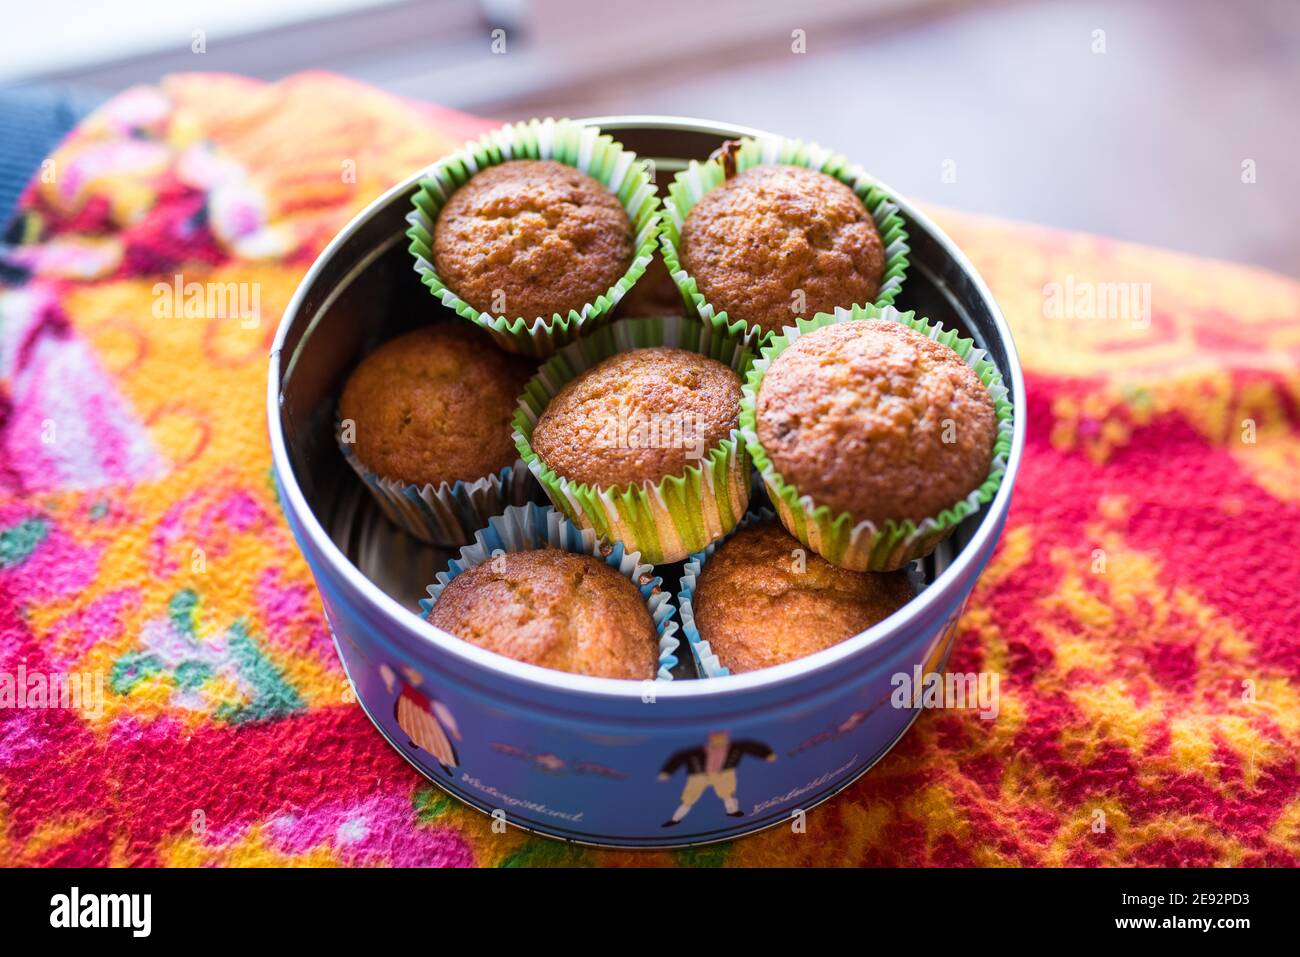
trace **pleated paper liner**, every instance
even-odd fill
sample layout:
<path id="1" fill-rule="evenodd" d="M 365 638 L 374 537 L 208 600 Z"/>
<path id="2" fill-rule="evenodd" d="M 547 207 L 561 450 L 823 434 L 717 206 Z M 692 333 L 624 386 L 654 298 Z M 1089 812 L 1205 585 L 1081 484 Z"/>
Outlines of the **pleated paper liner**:
<path id="1" fill-rule="evenodd" d="M 833 314 L 819 314 L 811 320 L 800 319 L 771 340 L 751 367 L 742 391 L 740 430 L 782 524 L 796 538 L 835 565 L 858 571 L 892 571 L 928 554 L 964 520 L 992 499 L 1002 481 L 1012 441 L 1012 407 L 996 366 L 973 341 L 911 312 L 901 313 L 891 306 L 839 309 Z M 943 511 L 921 521 L 885 522 L 879 527 L 868 521 L 855 524 L 849 512 L 836 513 L 803 494 L 778 473 L 758 438 L 756 405 L 763 378 L 772 362 L 800 337 L 828 324 L 876 318 L 899 322 L 953 349 L 975 372 L 993 397 L 996 419 L 996 435 L 987 478 L 967 496 Z"/>
<path id="2" fill-rule="evenodd" d="M 510 506 L 475 533 L 473 542 L 461 549 L 459 554 L 428 588 L 428 597 L 419 601 L 420 616 L 427 617 L 449 582 L 464 571 L 490 560 L 498 550 L 509 553 L 554 547 L 571 553 L 593 555 L 630 580 L 639 589 L 654 622 L 659 641 L 657 680 L 672 680 L 671 670 L 679 663 L 676 654 L 679 645 L 673 603 L 651 564 L 643 563 L 639 554 L 619 544 L 603 544 L 592 529 L 580 529 L 553 508 L 530 503 L 524 506 Z"/>
<path id="3" fill-rule="evenodd" d="M 336 441 L 350 467 L 354 470 L 390 521 L 422 541 L 440 547 L 458 547 L 472 540 L 475 531 L 484 526 L 489 518 L 511 505 L 521 505 L 531 500 L 534 494 L 532 481 L 526 464 L 521 460 L 495 473 L 470 481 L 445 482 L 420 486 L 381 476 L 368 468 L 358 458 L 352 445 L 345 442 L 340 422 L 336 422 L 335 433 Z"/>
<path id="4" fill-rule="evenodd" d="M 682 628 L 695 663 L 697 673 L 700 678 L 713 678 L 725 676 L 731 673 L 703 637 L 695 621 L 694 608 L 694 594 L 703 571 L 713 554 L 739 532 L 751 526 L 779 520 L 775 512 L 764 506 L 749 511 L 730 533 L 702 550 L 691 555 L 682 567 L 677 596 L 677 606 Z M 924 577 L 916 566 L 910 566 L 906 573 L 915 592 L 919 594 L 927 586 Z"/>
<path id="5" fill-rule="evenodd" d="M 707 641 L 702 638 L 694 619 L 693 597 L 700 573 L 709 557 L 735 533 L 753 524 L 775 519 L 775 514 L 771 509 L 764 507 L 756 510 L 749 511 L 727 535 L 692 554 L 684 564 L 679 581 L 678 600 L 678 609 L 683 631 L 688 641 L 688 646 L 693 656 L 699 678 L 721 677 L 730 674 L 729 669 L 723 666 Z"/>
<path id="6" fill-rule="evenodd" d="M 842 303 L 843 308 L 871 305 L 883 307 L 893 304 L 904 283 L 909 263 L 906 229 L 897 204 L 861 167 L 851 164 L 846 157 L 814 144 L 777 136 L 759 139 L 744 137 L 733 156 L 735 174 L 760 165 L 796 165 L 830 174 L 854 190 L 874 219 L 884 245 L 886 259 L 881 284 L 873 303 Z M 709 303 L 681 261 L 681 235 L 688 214 L 701 197 L 724 182 L 727 174 L 721 159 L 714 158 L 702 163 L 693 160 L 684 171 L 677 173 L 664 200 L 664 214 L 660 237 L 665 263 L 690 312 L 715 328 L 760 344 L 770 341 L 774 333 L 765 333 Z"/>
<path id="7" fill-rule="evenodd" d="M 749 458 L 738 431 L 705 452 L 697 465 L 689 465 L 683 474 L 636 486 L 596 486 L 569 481 L 547 466 L 531 446 L 533 430 L 544 409 L 564 385 L 586 369 L 621 351 L 656 346 L 678 347 L 705 355 L 731 367 L 743 380 L 754 354 L 745 342 L 692 319 L 670 316 L 621 319 L 566 347 L 542 365 L 527 385 L 514 418 L 514 437 L 521 456 L 556 507 L 581 527 L 594 529 L 603 540 L 621 542 L 655 564 L 680 560 L 730 531 L 745 513 L 750 494 Z"/>
<path id="8" fill-rule="evenodd" d="M 446 306 L 488 331 L 503 349 L 543 358 L 603 320 L 644 272 L 655 251 L 660 219 L 658 193 L 643 163 L 598 128 L 560 120 L 546 119 L 508 125 L 489 133 L 431 167 L 412 199 L 414 209 L 407 215 L 410 250 L 423 283 Z M 635 230 L 634 259 L 623 276 L 601 296 L 574 309 L 547 317 L 517 317 L 495 316 L 472 307 L 444 284 L 434 265 L 433 232 L 438 213 L 454 191 L 476 173 L 488 167 L 516 159 L 549 159 L 575 167 L 605 185 L 620 200 Z"/>

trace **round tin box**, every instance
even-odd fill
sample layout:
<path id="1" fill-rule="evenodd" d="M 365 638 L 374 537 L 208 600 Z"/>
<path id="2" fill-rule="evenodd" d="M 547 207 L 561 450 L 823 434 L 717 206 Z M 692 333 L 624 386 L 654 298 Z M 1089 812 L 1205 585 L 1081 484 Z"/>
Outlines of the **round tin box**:
<path id="1" fill-rule="evenodd" d="M 360 703 L 382 734 L 419 770 L 462 801 L 517 826 L 554 837 L 600 845 L 666 847 L 729 839 L 780 823 L 828 798 L 869 769 L 902 736 L 920 711 L 891 704 L 896 676 L 943 669 L 961 611 L 1003 528 L 1024 442 L 1026 411 L 1021 371 L 1009 330 L 985 284 L 956 246 L 923 215 L 893 192 L 908 230 L 912 265 L 897 304 L 972 337 L 1000 369 L 1015 411 L 1014 440 L 1004 480 L 994 498 L 912 571 L 923 588 L 905 608 L 877 626 L 818 654 L 758 672 L 697 680 L 684 644 L 674 681 L 627 682 L 556 672 L 503 658 L 437 630 L 418 615 L 418 602 L 454 553 L 420 543 L 391 525 L 339 453 L 333 433 L 335 404 L 349 372 L 373 346 L 428 319 L 435 305 L 413 269 L 404 232 L 418 173 L 381 195 L 340 232 L 310 268 L 284 314 L 270 357 L 268 411 L 274 466 L 284 511 L 315 578 L 339 654 Z M 725 140 L 761 131 L 674 117 L 633 116 L 588 119 L 654 165 L 661 186 L 690 159 L 704 159 Z M 681 563 L 657 567 L 674 595 Z"/>

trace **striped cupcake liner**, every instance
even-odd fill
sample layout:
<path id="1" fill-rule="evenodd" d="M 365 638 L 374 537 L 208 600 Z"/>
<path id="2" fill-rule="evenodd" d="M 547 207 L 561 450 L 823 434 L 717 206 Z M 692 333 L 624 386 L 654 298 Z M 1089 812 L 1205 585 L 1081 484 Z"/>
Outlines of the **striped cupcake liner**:
<path id="1" fill-rule="evenodd" d="M 850 163 L 847 158 L 814 144 L 778 136 L 758 138 L 743 137 L 734 156 L 736 174 L 759 165 L 796 165 L 830 174 L 854 190 L 874 219 L 885 247 L 885 270 L 874 303 L 842 303 L 843 308 L 872 305 L 880 308 L 893 305 L 904 283 L 909 263 L 908 237 L 898 204 L 859 166 Z M 681 234 L 689 212 L 706 193 L 725 182 L 726 172 L 721 159 L 715 158 L 702 163 L 692 161 L 686 169 L 676 174 L 663 201 L 665 215 L 659 237 L 665 263 L 690 313 L 719 330 L 763 345 L 776 336 L 714 307 L 699 290 L 698 284 L 681 263 Z M 792 313 L 791 326 L 796 324 Z"/>
<path id="2" fill-rule="evenodd" d="M 494 554 L 520 552 L 552 547 L 576 554 L 587 554 L 598 558 L 627 578 L 638 588 L 653 619 L 658 637 L 658 680 L 672 680 L 672 669 L 679 663 L 676 653 L 680 643 L 673 604 L 652 564 L 641 563 L 641 555 L 618 544 L 609 545 L 601 542 L 592 529 L 580 529 L 552 507 L 531 504 L 508 507 L 475 533 L 472 543 L 462 548 L 459 554 L 427 589 L 428 597 L 419 601 L 420 616 L 426 618 L 451 580 L 463 572 L 491 559 Z"/>
<path id="3" fill-rule="evenodd" d="M 644 272 L 654 255 L 660 222 L 658 192 L 646 167 L 636 156 L 595 127 L 562 120 L 534 120 L 500 127 L 432 166 L 419 183 L 407 218 L 415 269 L 431 292 L 446 306 L 488 331 L 503 349 L 543 358 L 608 317 L 611 311 Z M 434 267 L 433 236 L 437 216 L 453 192 L 480 170 L 516 159 L 549 159 L 567 164 L 596 179 L 618 197 L 636 231 L 634 259 L 623 276 L 602 295 L 567 314 L 556 313 L 549 317 L 500 317 L 474 308 L 444 284 Z"/>
<path id="4" fill-rule="evenodd" d="M 584 370 L 617 353 L 636 348 L 667 346 L 694 351 L 726 364 L 744 378 L 754 355 L 745 342 L 687 318 L 667 316 L 621 319 L 568 346 L 544 363 L 525 389 L 513 421 L 515 441 L 522 458 L 556 507 L 582 528 L 592 528 L 604 540 L 623 543 L 654 564 L 677 561 L 730 531 L 745 513 L 751 491 L 749 459 L 738 430 L 702 454 L 698 465 L 689 465 L 682 474 L 636 486 L 597 486 L 568 481 L 545 464 L 531 446 L 533 431 L 543 411 L 563 386 Z"/>
<path id="5" fill-rule="evenodd" d="M 963 521 L 992 499 L 1004 476 L 1012 442 L 1013 413 L 1008 392 L 994 363 L 969 339 L 959 337 L 955 330 L 945 330 L 940 324 L 892 308 L 856 307 L 836 310 L 834 314 L 819 314 L 811 320 L 802 319 L 772 339 L 752 366 L 742 390 L 740 430 L 781 522 L 793 536 L 835 565 L 858 571 L 891 571 L 932 552 Z M 800 492 L 779 474 L 757 436 L 757 399 L 764 375 L 774 360 L 803 335 L 829 324 L 875 318 L 899 322 L 953 349 L 975 372 L 994 398 L 996 433 L 988 477 L 981 485 L 951 507 L 921 521 L 885 522 L 878 526 L 866 520 L 855 524 L 849 512 L 836 513 Z"/>
<path id="6" fill-rule="evenodd" d="M 380 476 L 361 463 L 351 444 L 344 442 L 341 422 L 336 420 L 335 429 L 336 442 L 346 460 L 391 522 L 422 541 L 440 547 L 458 547 L 472 540 L 475 531 L 508 506 L 528 503 L 533 495 L 533 485 L 527 465 L 521 459 L 496 473 L 471 481 L 459 481 L 419 486 Z"/>
<path id="7" fill-rule="evenodd" d="M 716 550 L 737 532 L 753 524 L 773 519 L 776 515 L 771 509 L 763 507 L 746 513 L 733 530 L 725 536 L 692 554 L 684 564 L 679 581 L 678 600 L 678 609 L 682 627 L 695 663 L 697 674 L 702 678 L 715 678 L 730 674 L 729 669 L 723 666 L 707 641 L 702 638 L 694 619 L 693 598 L 703 566 Z"/>
<path id="8" fill-rule="evenodd" d="M 704 678 L 724 677 L 730 673 L 703 637 L 695 621 L 693 602 L 699 578 L 709 558 L 734 535 L 748 527 L 777 519 L 777 513 L 764 506 L 749 511 L 730 533 L 702 550 L 691 555 L 682 568 L 677 596 L 678 613 L 699 677 Z M 916 567 L 908 567 L 907 574 L 913 588 L 918 595 L 927 586 L 924 577 Z"/>

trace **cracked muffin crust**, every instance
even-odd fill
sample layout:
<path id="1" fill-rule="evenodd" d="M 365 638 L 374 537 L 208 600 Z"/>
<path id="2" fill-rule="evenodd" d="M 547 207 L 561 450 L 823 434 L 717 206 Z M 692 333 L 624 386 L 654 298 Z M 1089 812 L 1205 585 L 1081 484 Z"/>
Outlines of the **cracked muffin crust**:
<path id="1" fill-rule="evenodd" d="M 778 332 L 798 316 L 810 316 L 842 306 L 872 302 L 879 291 L 885 268 L 885 247 L 871 214 L 853 190 L 829 174 L 797 166 L 760 165 L 740 173 L 704 195 L 688 213 L 681 234 L 681 261 L 708 302 L 732 319 L 742 319 L 766 332 Z M 792 311 L 797 289 L 803 291 L 803 311 Z"/>
<path id="2" fill-rule="evenodd" d="M 642 595 L 632 582 L 596 557 L 548 548 L 530 551 L 506 553 L 459 574 L 449 582 L 427 616 L 428 622 L 462 639 L 512 659 L 566 672 L 621 679 L 653 679 L 657 673 L 658 649 L 655 625 Z"/>
<path id="3" fill-rule="evenodd" d="M 339 406 L 339 418 L 355 422 L 355 454 L 365 467 L 380 476 L 415 485 L 476 480 L 514 464 L 518 455 L 512 436 L 511 420 L 520 394 L 535 368 L 527 359 L 500 351 L 486 334 L 467 322 L 457 320 L 421 328 L 383 344 L 360 363 L 347 380 Z"/>
<path id="4" fill-rule="evenodd" d="M 807 656 L 853 636 L 890 615 L 914 596 L 913 588 L 904 573 L 855 572 L 836 567 L 802 545 L 777 522 L 771 520 L 739 530 L 706 560 L 698 578 L 692 601 L 696 628 L 723 665 L 735 673 L 748 672 Z"/>
<path id="5" fill-rule="evenodd" d="M 604 185 L 573 167 L 551 160 L 513 160 L 482 170 L 456 190 L 439 212 L 434 228 L 434 267 L 447 286 L 478 311 L 508 318 L 545 318 L 575 310 L 603 295 L 629 269 L 634 253 L 634 228 L 620 201 Z"/>
<path id="6" fill-rule="evenodd" d="M 868 319 L 826 325 L 802 336 L 774 360 L 762 380 L 756 405 L 757 435 L 778 473 L 802 494 L 838 513 L 848 511 L 856 522 L 919 521 L 954 505 L 983 483 L 989 472 L 996 432 L 995 407 L 989 391 L 956 351 L 892 320 Z"/>
<path id="7" fill-rule="evenodd" d="M 566 384 L 548 404 L 532 433 L 532 447 L 544 463 L 559 475 L 574 482 L 603 487 L 637 485 L 683 474 L 689 465 L 698 465 L 707 451 L 729 437 L 738 420 L 741 385 L 739 376 L 725 364 L 694 352 L 671 347 L 649 347 L 617 353 L 586 370 Z"/>

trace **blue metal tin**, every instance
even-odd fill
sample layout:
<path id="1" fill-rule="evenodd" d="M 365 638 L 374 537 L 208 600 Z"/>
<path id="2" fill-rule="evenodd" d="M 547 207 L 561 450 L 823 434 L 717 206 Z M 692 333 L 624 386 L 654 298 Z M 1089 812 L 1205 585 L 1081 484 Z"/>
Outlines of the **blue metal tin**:
<path id="1" fill-rule="evenodd" d="M 418 601 L 453 554 L 421 543 L 390 526 L 338 453 L 333 437 L 333 410 L 347 374 L 368 348 L 428 318 L 429 303 L 405 252 L 404 218 L 418 173 L 382 195 L 339 233 L 309 270 L 283 317 L 271 354 L 268 405 L 274 469 L 286 515 L 315 578 L 341 659 L 363 708 L 396 749 L 428 777 L 463 801 L 516 826 L 577 842 L 623 846 L 675 846 L 728 839 L 783 822 L 834 794 L 870 768 L 905 732 L 919 711 L 893 705 L 894 675 L 943 669 L 962 608 L 1001 534 L 1021 456 L 1026 418 L 1023 379 L 1009 331 L 985 284 L 952 242 L 905 200 L 898 201 L 909 230 L 913 266 L 899 303 L 971 335 L 999 367 L 1015 407 L 1015 436 L 1005 479 L 994 499 L 916 569 L 926 587 L 898 613 L 854 638 L 812 656 L 759 672 L 700 680 L 628 682 L 555 672 L 496 656 L 433 628 L 418 616 Z M 661 181 L 691 158 L 703 159 L 725 139 L 761 132 L 706 122 L 664 117 L 611 117 L 591 120 L 642 156 L 654 159 Z M 674 586 L 680 565 L 656 568 Z"/>

